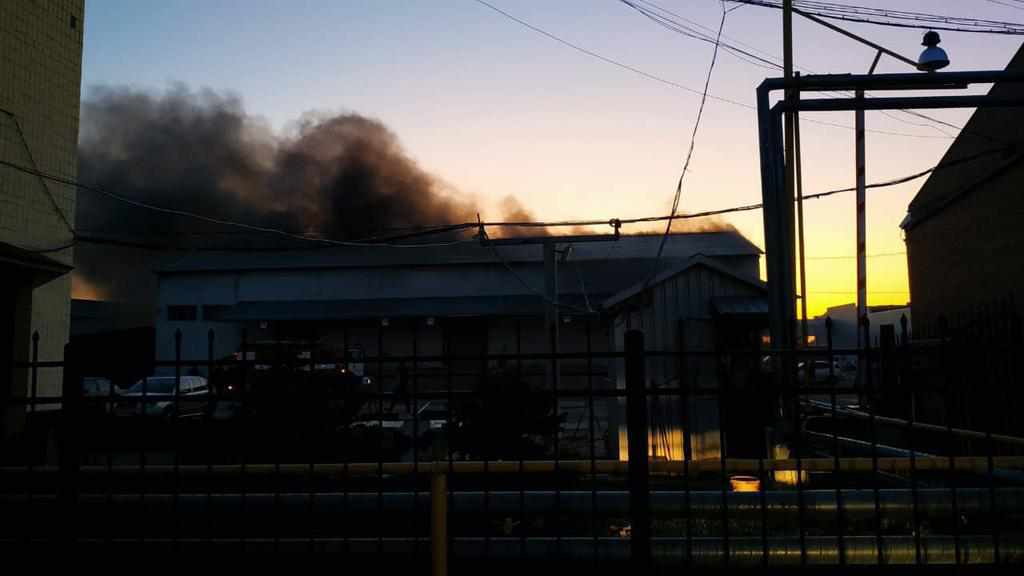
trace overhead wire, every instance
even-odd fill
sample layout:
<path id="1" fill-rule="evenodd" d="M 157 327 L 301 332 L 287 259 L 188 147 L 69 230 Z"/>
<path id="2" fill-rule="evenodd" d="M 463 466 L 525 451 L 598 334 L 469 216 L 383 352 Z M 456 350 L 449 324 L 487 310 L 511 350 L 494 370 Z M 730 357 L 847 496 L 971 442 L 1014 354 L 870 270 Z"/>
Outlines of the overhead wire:
<path id="1" fill-rule="evenodd" d="M 990 3 L 1003 6 L 1020 10 L 1024 10 L 1024 7 L 1019 4 L 1004 1 L 1000 0 L 986 0 Z"/>
<path id="2" fill-rule="evenodd" d="M 559 221 L 492 221 L 453 223 L 411 227 L 415 231 L 391 237 L 408 239 L 486 227 L 495 228 L 539 228 L 617 226 L 663 222 L 669 220 L 689 220 L 763 209 L 763 202 L 684 214 L 628 218 L 563 220 Z M 396 244 L 382 241 L 383 236 L 373 236 L 371 241 L 341 241 L 290 234 L 284 231 L 255 227 L 242 223 L 211 218 L 187 211 L 172 211 L 175 216 L 196 218 L 202 221 L 212 221 L 255 231 L 271 230 L 282 235 L 313 243 L 320 247 L 331 247 L 337 245 L 357 247 L 434 247 L 473 243 L 473 239 L 466 239 L 432 243 Z M 963 164 L 985 156 L 1007 153 L 1016 149 L 1015 145 L 987 150 L 953 160 L 941 162 L 929 168 L 897 178 L 868 184 L 865 188 L 872 189 L 893 186 L 915 180 L 939 170 Z M 80 242 L 141 247 L 156 249 L 182 249 L 186 248 L 100 236 L 91 231 L 79 232 L 74 240 L 56 247 L 28 251 L 36 253 L 54 252 L 69 248 Z M 101 189 L 84 185 L 73 180 L 35 170 L 0 159 L 0 164 L 48 179 L 54 179 L 76 188 L 97 191 Z M 109 197 L 142 208 L 165 212 L 163 208 L 127 199 L 123 195 L 102 191 Z M 855 190 L 854 186 L 805 195 L 804 200 L 818 199 Z M 189 250 L 227 252 L 233 249 L 188 248 Z M 255 251 L 247 248 L 247 252 Z M 280 251 L 276 248 L 269 250 Z"/>
<path id="3" fill-rule="evenodd" d="M 400 248 L 417 248 L 442 245 L 449 245 L 465 241 L 457 241 L 429 244 L 399 244 L 383 242 L 346 241 L 301 235 L 274 228 L 255 225 L 208 216 L 194 212 L 160 206 L 143 202 L 94 186 L 84 184 L 68 178 L 27 167 L 0 158 L 0 164 L 19 171 L 108 197 L 120 202 L 136 207 L 170 215 L 190 218 L 209 223 L 238 228 L 250 231 L 271 234 L 295 240 L 325 244 L 335 246 L 384 246 Z M 59 249 L 47 249 L 44 251 L 55 251 Z"/>
<path id="4" fill-rule="evenodd" d="M 671 211 L 667 221 L 665 231 L 661 238 L 653 266 L 656 274 L 658 263 L 662 256 L 671 228 L 673 219 L 677 212 L 681 199 L 683 183 L 690 165 L 695 147 L 696 139 L 700 126 L 714 69 L 717 61 L 721 37 L 728 13 L 723 2 L 721 18 L 711 58 L 706 75 L 703 91 L 690 137 L 688 149 L 682 169 L 679 176 L 674 194 Z"/>
<path id="5" fill-rule="evenodd" d="M 524 27 L 576 51 L 608 64 L 630 72 L 644 78 L 696 95 L 702 95 L 701 91 L 697 89 L 619 61 L 562 38 L 506 11 L 485 0 L 473 0 L 477 3 Z M 947 136 L 925 135 L 879 129 L 867 128 L 867 132 L 881 135 L 929 139 L 947 139 Z M 756 111 L 756 106 L 710 93 L 706 97 L 717 101 Z M 804 121 L 820 125 L 849 130 L 853 130 L 854 126 L 818 119 L 808 118 Z"/>
<path id="6" fill-rule="evenodd" d="M 6 109 L 0 108 L 0 112 L 9 117 L 14 124 L 17 133 L 31 165 L 36 172 L 40 171 L 39 167 L 25 134 L 17 115 Z M 39 181 L 53 209 L 72 236 L 75 234 L 75 230 L 68 217 L 61 208 L 56 198 L 45 179 L 39 177 Z"/>
<path id="7" fill-rule="evenodd" d="M 937 30 L 958 32 L 1009 35 L 1024 35 L 1024 24 L 1014 22 L 942 15 L 918 12 L 905 11 L 808 0 L 794 0 L 793 7 L 810 14 L 829 19 L 893 27 Z M 783 9 L 783 2 L 779 0 L 731 0 L 751 5 L 779 9 Z"/>
<path id="8" fill-rule="evenodd" d="M 706 29 L 710 29 L 671 10 L 665 8 L 650 0 L 618 0 L 618 1 L 643 14 L 660 25 L 685 36 L 708 42 L 714 42 L 712 38 L 683 24 L 680 20 Z M 741 53 L 756 59 L 756 63 L 731 51 L 736 48 L 722 41 L 722 45 L 727 51 L 743 60 L 765 68 L 764 63 L 771 69 L 783 70 L 783 66 L 779 61 L 778 57 L 748 44 L 743 45 L 764 55 L 764 58 L 745 51 Z M 913 110 L 898 109 L 899 112 L 961 131 L 963 127 L 947 122 Z M 955 137 L 934 126 L 913 122 L 896 116 L 888 111 L 882 110 L 882 114 L 899 122 L 921 127 L 931 128 L 941 133 L 944 138 L 951 139 Z M 804 68 L 805 72 L 816 73 L 810 69 Z M 745 5 L 739 3 L 733 10 Z M 844 93 L 849 97 L 853 93 Z M 642 3 L 646 8 L 637 5 Z M 661 13 L 656 15 L 650 12 L 656 12 Z M 831 92 L 835 94 L 843 94 L 839 92 Z"/>
<path id="9" fill-rule="evenodd" d="M 643 0 L 617 0 L 621 3 L 631 8 L 657 24 L 673 32 L 701 41 L 711 44 L 717 44 L 721 49 L 731 53 L 736 57 L 758 66 L 774 69 L 781 69 L 778 64 L 768 59 L 762 57 L 724 41 L 719 37 L 709 35 L 684 24 L 671 17 L 674 13 L 663 9 L 652 2 L 643 2 Z"/>
<path id="10" fill-rule="evenodd" d="M 851 260 L 859 257 L 856 255 L 820 255 L 816 256 L 805 256 L 805 260 Z M 904 256 L 908 253 L 905 251 L 897 251 L 893 252 L 885 252 L 868 254 L 864 255 L 868 258 L 877 258 L 901 256 Z"/>

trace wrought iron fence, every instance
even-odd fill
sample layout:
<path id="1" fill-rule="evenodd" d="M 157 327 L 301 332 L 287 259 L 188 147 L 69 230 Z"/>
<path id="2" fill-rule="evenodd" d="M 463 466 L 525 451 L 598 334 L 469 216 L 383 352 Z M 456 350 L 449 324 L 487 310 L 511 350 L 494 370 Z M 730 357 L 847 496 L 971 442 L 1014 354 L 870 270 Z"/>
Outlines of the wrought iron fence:
<path id="1" fill-rule="evenodd" d="M 602 572 L 626 568 L 656 571 L 688 567 L 1005 564 L 1024 561 L 1024 441 L 1015 411 L 1020 395 L 1021 324 L 1014 319 L 996 338 L 949 334 L 913 342 L 906 325 L 883 327 L 877 345 L 868 338 L 859 348 L 835 349 L 829 335 L 819 347 L 782 349 L 749 342 L 690 349 L 679 326 L 676 350 L 649 350 L 641 333 L 585 329 L 585 338 L 569 345 L 550 333 L 546 351 L 524 350 L 524 332 L 516 322 L 512 350 L 494 351 L 486 326 L 473 354 L 449 343 L 425 354 L 415 334 L 392 354 L 379 324 L 373 354 L 353 352 L 347 332 L 333 347 L 323 338 L 277 339 L 256 346 L 244 333 L 234 354 L 215 355 L 216 333 L 208 333 L 205 357 L 183 358 L 183 335 L 175 335 L 174 357 L 141 363 L 149 376 L 112 382 L 110 356 L 68 345 L 62 360 L 39 359 L 37 336 L 31 360 L 15 364 L 4 412 L 0 541 L 7 547 L 116 544 L 182 549 L 208 548 L 334 550 L 372 559 L 376 566 L 458 572 L 564 562 Z"/>

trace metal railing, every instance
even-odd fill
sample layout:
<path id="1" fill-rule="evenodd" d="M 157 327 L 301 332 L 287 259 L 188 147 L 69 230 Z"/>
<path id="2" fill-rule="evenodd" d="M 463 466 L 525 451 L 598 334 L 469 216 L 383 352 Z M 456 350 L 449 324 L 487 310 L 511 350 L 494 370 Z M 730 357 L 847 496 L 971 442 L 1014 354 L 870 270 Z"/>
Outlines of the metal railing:
<path id="1" fill-rule="evenodd" d="M 1013 406 L 990 395 L 992 382 L 1020 383 L 1015 354 L 1023 349 L 1017 329 L 1000 342 L 972 342 L 950 336 L 913 343 L 906 328 L 883 330 L 879 341 L 848 350 L 825 346 L 792 350 L 723 342 L 703 349 L 649 350 L 640 331 L 625 332 L 622 351 L 595 343 L 589 324 L 576 345 L 550 342 L 547 351 L 524 350 L 523 327 L 515 323 L 512 352 L 495 352 L 494 334 L 483 334 L 468 355 L 450 341 L 428 354 L 414 332 L 388 350 L 385 325 L 376 327 L 374 352 L 351 358 L 352 334 L 343 333 L 340 355 L 327 359 L 327 338 L 277 339 L 272 347 L 256 351 L 243 331 L 237 354 L 216 356 L 213 332 L 209 333 L 206 358 L 183 358 L 183 336 L 176 334 L 173 359 L 150 362 L 147 369 L 169 380 L 143 380 L 134 393 L 115 384 L 83 391 L 83 383 L 110 364 L 70 344 L 59 361 L 40 360 L 36 337 L 31 360 L 14 366 L 13 383 L 24 382 L 24 392 L 4 399 L 7 438 L 0 470 L 1 543 L 8 546 L 128 544 L 190 549 L 205 546 L 342 551 L 393 567 L 432 567 L 433 573 L 467 572 L 495 562 L 523 567 L 546 560 L 590 563 L 593 571 L 658 570 L 684 566 L 927 565 L 1003 564 L 1024 562 L 1024 444 L 1015 420 L 1002 414 Z M 60 393 L 45 393 L 46 373 L 60 374 Z M 991 365 L 983 371 L 973 363 L 981 350 Z M 845 372 L 839 358 L 856 359 L 856 370 Z M 181 388 L 185 382 L 203 382 L 199 394 Z"/>

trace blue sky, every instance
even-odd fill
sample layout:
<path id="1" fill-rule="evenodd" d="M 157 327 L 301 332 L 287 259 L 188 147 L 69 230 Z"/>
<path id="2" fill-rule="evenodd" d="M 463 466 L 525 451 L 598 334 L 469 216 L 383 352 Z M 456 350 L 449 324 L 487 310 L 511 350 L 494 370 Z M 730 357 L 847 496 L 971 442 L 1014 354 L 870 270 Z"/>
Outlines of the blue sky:
<path id="1" fill-rule="evenodd" d="M 87 1 L 83 87 L 121 84 L 160 92 L 176 83 L 240 95 L 248 112 L 261 116 L 280 132 L 307 111 L 351 111 L 378 118 L 393 129 L 413 159 L 461 194 L 475 197 L 488 213 L 506 195 L 515 195 L 540 218 L 611 218 L 667 213 L 695 116 L 698 98 L 579 53 L 523 27 L 472 0 L 282 1 L 252 0 Z M 711 54 L 710 45 L 669 33 L 615 0 L 489 0 L 506 11 L 588 49 L 694 88 L 701 88 Z M 753 111 L 710 100 L 683 195 L 683 211 L 698 211 L 760 201 L 757 142 Z M 950 142 L 940 131 L 869 112 L 868 126 L 917 136 L 868 135 L 868 181 L 899 176 L 935 164 Z M 853 184 L 853 131 L 803 123 L 805 188 L 809 192 Z M 817 72 L 865 72 L 874 52 L 799 18 L 795 26 L 797 66 Z M 809 255 L 853 255 L 853 198 L 841 197 L 807 206 Z M 916 184 L 871 194 L 869 201 L 869 252 L 896 252 L 904 249 L 898 226 Z M 1002 68 L 1021 43 L 1015 38 L 942 33 L 955 69 Z M 781 16 L 776 10 L 747 6 L 728 14 L 724 35 L 778 56 L 781 52 Z M 1024 20 L 1024 11 L 981 0 L 858 0 L 857 4 L 1008 20 Z M 721 53 L 711 84 L 711 93 L 753 105 L 755 85 L 772 73 Z M 853 297 L 830 293 L 853 289 L 853 261 L 818 261 L 809 271 L 815 307 Z M 880 257 L 870 263 L 872 303 L 906 300 L 905 261 Z M 920 31 L 850 24 L 845 26 L 913 59 L 920 51 Z M 655 0 L 659 4 L 707 26 L 716 28 L 722 11 L 718 0 Z M 760 244 L 761 216 L 757 212 L 728 219 Z M 852 125 L 852 114 L 821 114 L 820 119 Z M 962 124 L 968 112 L 935 112 L 936 116 Z M 900 63 L 883 58 L 879 71 L 906 71 Z"/>

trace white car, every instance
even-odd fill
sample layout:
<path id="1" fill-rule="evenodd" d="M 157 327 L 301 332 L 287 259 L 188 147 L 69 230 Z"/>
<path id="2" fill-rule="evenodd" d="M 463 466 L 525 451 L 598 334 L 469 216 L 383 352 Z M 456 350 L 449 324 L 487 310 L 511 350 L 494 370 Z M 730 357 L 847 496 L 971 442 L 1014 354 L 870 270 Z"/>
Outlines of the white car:
<path id="1" fill-rule="evenodd" d="M 206 378 L 200 376 L 162 377 L 151 376 L 139 381 L 126 390 L 117 394 L 113 409 L 114 416 L 139 416 L 173 418 L 201 417 L 207 413 L 209 406 L 209 388 Z M 175 380 L 179 380 L 177 394 L 175 394 Z"/>

